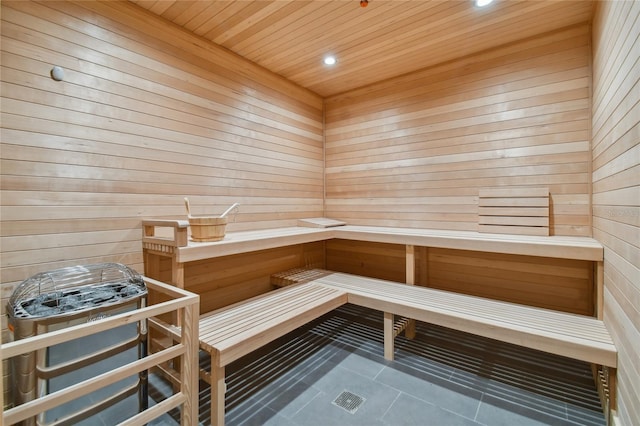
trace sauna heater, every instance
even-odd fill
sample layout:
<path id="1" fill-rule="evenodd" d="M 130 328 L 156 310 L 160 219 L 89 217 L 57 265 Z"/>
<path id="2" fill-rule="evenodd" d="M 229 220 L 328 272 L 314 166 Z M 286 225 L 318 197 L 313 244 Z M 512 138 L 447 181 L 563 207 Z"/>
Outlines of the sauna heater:
<path id="1" fill-rule="evenodd" d="M 103 263 L 64 268 L 37 274 L 22 282 L 11 295 L 7 308 L 14 341 L 96 320 L 143 307 L 146 303 L 147 290 L 143 279 L 138 273 L 123 265 L 115 263 Z M 146 356 L 146 322 L 140 322 L 111 329 L 12 358 L 14 404 L 19 405 L 106 372 Z M 23 425 L 73 425 L 86 418 L 90 424 L 94 418 L 100 425 L 107 408 L 122 400 L 134 400 L 134 404 L 125 404 L 125 410 L 131 409 L 132 413 L 123 413 L 121 406 L 117 406 L 118 416 L 126 415 L 130 417 L 147 408 L 147 371 L 136 376 L 127 378 L 29 419 Z"/>

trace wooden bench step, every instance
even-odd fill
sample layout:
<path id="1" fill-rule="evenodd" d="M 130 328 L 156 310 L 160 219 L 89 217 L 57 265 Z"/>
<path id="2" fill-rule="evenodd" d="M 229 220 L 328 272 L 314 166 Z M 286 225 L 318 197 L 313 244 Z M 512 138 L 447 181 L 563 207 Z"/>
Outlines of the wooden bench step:
<path id="1" fill-rule="evenodd" d="M 301 284 L 273 291 L 203 315 L 200 319 L 200 346 L 204 351 L 219 353 L 219 365 L 223 366 L 277 338 L 346 303 L 346 293 L 342 290 L 318 286 Z"/>
<path id="2" fill-rule="evenodd" d="M 476 297 L 416 286 L 409 286 L 387 281 L 340 273 L 333 273 L 309 282 L 347 291 L 350 303 L 447 327 L 551 353 L 610 367 L 616 367 L 617 353 L 615 346 L 603 322 L 595 318 Z"/>
<path id="3" fill-rule="evenodd" d="M 211 371 L 201 371 L 200 376 L 211 385 L 211 424 L 224 425 L 226 383 L 225 385 L 225 366 L 245 355 L 346 303 L 347 297 L 345 290 L 310 284 L 297 284 L 281 288 L 203 315 L 199 322 L 200 348 L 211 355 Z"/>
<path id="4" fill-rule="evenodd" d="M 329 272 L 327 271 L 319 269 L 297 268 L 289 270 L 271 275 L 270 280 L 271 284 L 277 287 L 283 287 L 294 284 L 306 282 L 323 276 Z"/>

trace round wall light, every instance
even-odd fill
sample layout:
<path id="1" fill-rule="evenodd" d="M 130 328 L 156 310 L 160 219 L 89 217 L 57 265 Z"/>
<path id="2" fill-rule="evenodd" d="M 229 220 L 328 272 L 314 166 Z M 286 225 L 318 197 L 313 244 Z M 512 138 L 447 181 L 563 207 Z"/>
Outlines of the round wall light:
<path id="1" fill-rule="evenodd" d="M 64 80 L 64 71 L 61 67 L 57 66 L 54 66 L 51 70 L 50 74 L 52 78 L 56 81 L 60 81 Z"/>

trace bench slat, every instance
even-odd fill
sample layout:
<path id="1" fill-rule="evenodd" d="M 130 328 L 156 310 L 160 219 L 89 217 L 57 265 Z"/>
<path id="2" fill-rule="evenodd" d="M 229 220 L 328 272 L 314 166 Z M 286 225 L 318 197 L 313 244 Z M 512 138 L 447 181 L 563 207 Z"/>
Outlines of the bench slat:
<path id="1" fill-rule="evenodd" d="M 201 319 L 200 344 L 201 348 L 211 353 L 216 351 L 219 355 L 219 365 L 224 366 L 281 336 L 346 303 L 347 297 L 345 291 L 324 287 L 301 284 L 274 291 L 208 314 Z"/>
<path id="2" fill-rule="evenodd" d="M 416 303 L 425 308 L 487 318 L 488 320 L 501 321 L 544 330 L 550 330 L 556 333 L 572 336 L 576 333 L 582 334 L 585 338 L 608 343 L 612 343 L 608 333 L 602 322 L 594 318 L 503 302 L 422 287 L 404 287 L 396 288 L 397 283 L 387 283 L 365 278 L 366 282 L 358 282 L 364 278 L 356 276 L 346 277 L 339 276 L 332 284 L 356 293 L 376 295 L 376 297 L 396 300 L 405 303 Z M 562 325 L 562 329 L 558 329 L 558 325 Z M 329 280 L 335 276 L 328 276 Z M 568 326 L 570 330 L 566 331 Z"/>
<path id="3" fill-rule="evenodd" d="M 299 286 L 286 290 L 278 290 L 257 296 L 211 312 L 200 316 L 200 335 L 206 335 L 211 327 L 219 330 L 233 324 L 238 324 L 238 318 L 247 319 L 254 317 L 268 316 L 266 309 L 284 304 L 292 299 L 296 300 L 308 293 L 314 291 L 313 287 L 306 287 Z"/>
<path id="4" fill-rule="evenodd" d="M 289 315 L 299 307 L 306 307 L 317 303 L 321 303 L 327 295 L 332 297 L 333 293 L 327 292 L 326 289 L 310 288 L 305 292 L 297 292 L 293 297 L 285 298 L 274 298 L 263 302 L 273 302 L 269 303 L 252 304 L 254 309 L 252 312 L 238 312 L 235 316 L 227 318 L 223 321 L 219 322 L 215 321 L 215 316 L 212 321 L 200 323 L 205 326 L 205 330 L 200 333 L 200 340 L 221 350 L 222 347 L 235 337 L 248 335 L 245 338 L 250 338 L 255 332 L 255 327 L 261 327 L 266 321 L 270 321 L 272 317 L 278 320 L 284 316 Z"/>
<path id="5" fill-rule="evenodd" d="M 480 298 L 421 287 L 406 286 L 391 282 L 339 273 L 334 273 L 310 282 L 348 291 L 349 295 L 349 302 L 359 305 L 459 330 L 593 363 L 615 367 L 617 355 L 615 347 L 603 322 L 594 318 Z"/>

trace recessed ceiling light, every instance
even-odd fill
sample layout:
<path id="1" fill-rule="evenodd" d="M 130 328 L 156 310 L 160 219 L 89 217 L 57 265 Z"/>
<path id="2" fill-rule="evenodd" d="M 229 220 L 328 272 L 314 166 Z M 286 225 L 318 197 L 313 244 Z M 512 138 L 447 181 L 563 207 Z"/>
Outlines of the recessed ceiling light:
<path id="1" fill-rule="evenodd" d="M 327 65 L 335 65 L 337 61 L 335 57 L 333 56 L 326 56 L 323 60 L 324 64 Z"/>
<path id="2" fill-rule="evenodd" d="M 492 0 L 475 0 L 475 5 L 478 7 L 483 7 L 488 5 L 494 1 Z"/>

